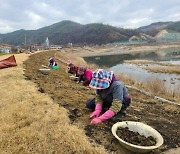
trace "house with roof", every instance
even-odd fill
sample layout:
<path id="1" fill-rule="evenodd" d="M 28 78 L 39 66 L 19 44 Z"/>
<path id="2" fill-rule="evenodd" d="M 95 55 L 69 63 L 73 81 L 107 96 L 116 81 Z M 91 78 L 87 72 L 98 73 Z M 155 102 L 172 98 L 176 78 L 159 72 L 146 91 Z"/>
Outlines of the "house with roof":
<path id="1" fill-rule="evenodd" d="M 1 43 L 0 46 L 0 52 L 5 53 L 11 53 L 12 47 L 12 46 L 6 43 Z"/>
<path id="2" fill-rule="evenodd" d="M 62 46 L 60 45 L 50 45 L 50 49 L 53 49 L 58 50 L 62 49 Z"/>
<path id="3" fill-rule="evenodd" d="M 42 50 L 42 48 L 43 48 L 41 44 L 34 44 L 32 45 L 31 46 L 32 50 L 39 51 L 37 50 Z"/>

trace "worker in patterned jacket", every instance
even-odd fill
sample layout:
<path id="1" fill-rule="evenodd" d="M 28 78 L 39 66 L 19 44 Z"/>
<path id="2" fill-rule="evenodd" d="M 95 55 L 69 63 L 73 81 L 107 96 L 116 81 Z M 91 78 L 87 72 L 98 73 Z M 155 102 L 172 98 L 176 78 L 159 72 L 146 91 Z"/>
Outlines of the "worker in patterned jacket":
<path id="1" fill-rule="evenodd" d="M 111 119 L 115 121 L 120 121 L 125 116 L 127 107 L 131 104 L 131 99 L 128 93 L 128 91 L 124 84 L 119 80 L 117 79 L 112 71 L 110 72 L 102 69 L 98 69 L 94 72 L 93 72 L 91 81 L 89 85 L 92 88 L 96 89 L 96 96 L 94 99 L 87 101 L 86 106 L 88 108 L 94 110 L 90 115 L 90 118 L 93 118 L 90 123 L 93 124 L 100 123 L 106 120 Z M 104 114 L 103 110 L 105 110 Z"/>

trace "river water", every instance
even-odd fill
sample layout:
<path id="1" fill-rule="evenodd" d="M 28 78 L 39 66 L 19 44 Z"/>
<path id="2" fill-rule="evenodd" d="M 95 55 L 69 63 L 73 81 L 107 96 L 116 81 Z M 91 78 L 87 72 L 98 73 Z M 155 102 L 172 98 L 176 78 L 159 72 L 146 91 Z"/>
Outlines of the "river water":
<path id="1" fill-rule="evenodd" d="M 152 52 L 144 53 L 131 54 L 111 55 L 101 56 L 87 57 L 83 58 L 88 62 L 97 64 L 100 66 L 105 66 L 109 68 L 110 70 L 114 71 L 115 75 L 117 73 L 122 73 L 132 78 L 141 82 L 145 82 L 147 80 L 151 78 L 157 78 L 162 80 L 168 88 L 173 89 L 179 89 L 180 85 L 180 75 L 176 74 L 160 73 L 153 73 L 146 70 L 141 67 L 143 66 L 139 66 L 132 64 L 128 64 L 124 63 L 124 60 L 130 60 L 139 59 L 152 60 L 159 61 L 164 63 L 177 64 L 180 66 L 180 50 L 165 50 L 161 51 L 163 54 L 163 55 L 153 51 Z M 153 66 L 156 67 L 156 65 Z"/>

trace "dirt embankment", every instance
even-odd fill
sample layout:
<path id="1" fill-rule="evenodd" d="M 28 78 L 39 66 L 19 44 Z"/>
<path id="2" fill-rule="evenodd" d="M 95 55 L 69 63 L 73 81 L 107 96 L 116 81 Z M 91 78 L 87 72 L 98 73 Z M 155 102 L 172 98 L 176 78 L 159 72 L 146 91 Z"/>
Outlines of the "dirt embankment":
<path id="1" fill-rule="evenodd" d="M 90 122 L 89 115 L 92 112 L 85 108 L 85 101 L 94 97 L 94 91 L 75 82 L 69 79 L 69 74 L 65 72 L 66 66 L 58 60 L 58 62 L 60 69 L 58 70 L 51 70 L 50 75 L 45 75 L 41 74 L 38 70 L 41 66 L 47 64 L 47 60 L 49 56 L 53 56 L 56 52 L 52 51 L 45 52 L 35 54 L 31 56 L 25 63 L 25 75 L 27 80 L 31 80 L 35 82 L 39 88 L 39 92 L 48 94 L 53 99 L 55 103 L 59 104 L 59 106 L 66 108 L 69 112 L 69 117 L 72 123 L 85 130 L 87 136 L 89 136 L 90 140 L 104 146 L 108 151 L 118 153 L 121 151 L 121 153 L 133 153 L 126 150 L 120 146 L 118 140 L 112 135 L 111 131 L 111 127 L 114 123 L 110 120 L 105 122 L 101 124 L 93 125 L 89 125 Z M 130 106 L 127 111 L 127 115 L 123 120 L 139 121 L 147 124 L 151 126 L 160 132 L 164 138 L 165 143 L 161 148 L 152 152 L 153 153 L 159 153 L 162 151 L 180 146 L 180 127 L 179 123 L 180 115 L 180 107 L 161 103 L 146 96 L 134 90 L 128 90 L 131 95 L 133 100 Z"/>

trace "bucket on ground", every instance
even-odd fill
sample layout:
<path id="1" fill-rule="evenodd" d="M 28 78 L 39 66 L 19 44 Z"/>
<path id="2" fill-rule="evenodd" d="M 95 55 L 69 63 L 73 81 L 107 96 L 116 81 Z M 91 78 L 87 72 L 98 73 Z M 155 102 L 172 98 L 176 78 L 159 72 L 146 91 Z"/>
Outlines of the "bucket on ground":
<path id="1" fill-rule="evenodd" d="M 60 68 L 57 66 L 51 66 L 52 69 L 57 70 Z"/>

